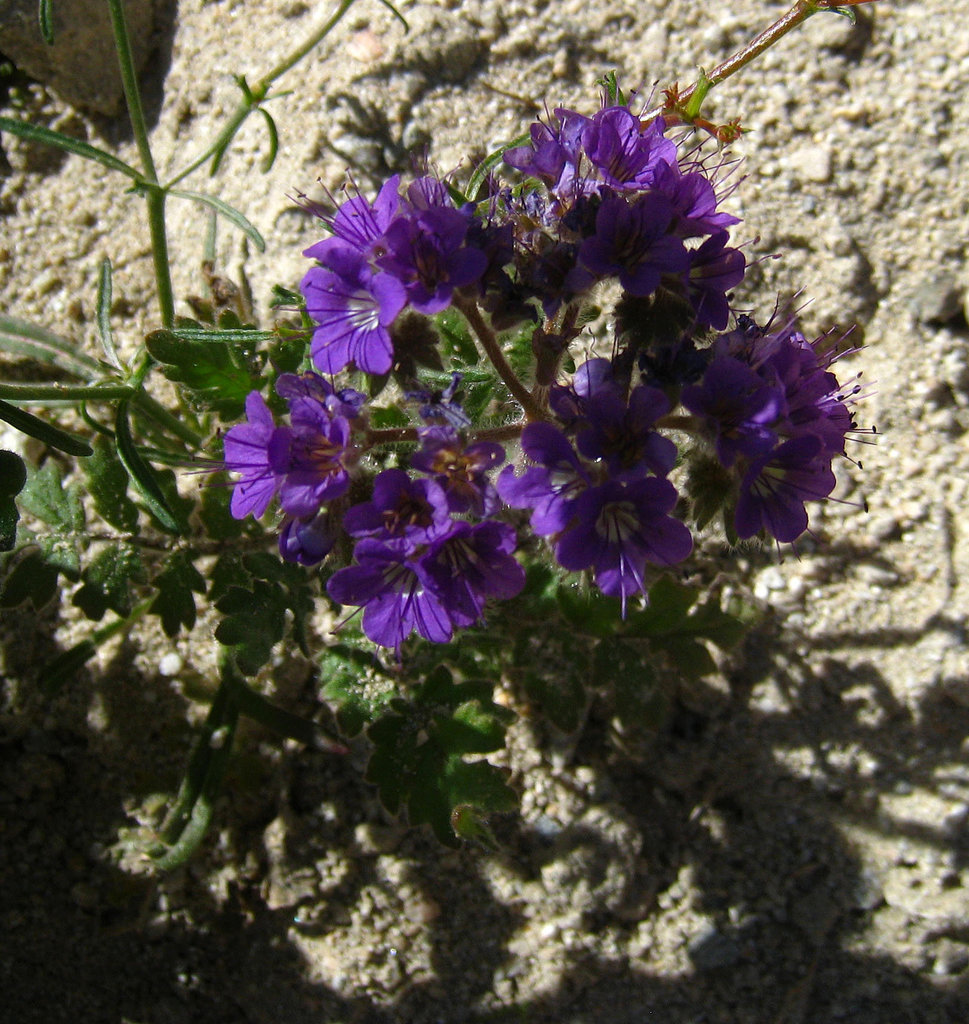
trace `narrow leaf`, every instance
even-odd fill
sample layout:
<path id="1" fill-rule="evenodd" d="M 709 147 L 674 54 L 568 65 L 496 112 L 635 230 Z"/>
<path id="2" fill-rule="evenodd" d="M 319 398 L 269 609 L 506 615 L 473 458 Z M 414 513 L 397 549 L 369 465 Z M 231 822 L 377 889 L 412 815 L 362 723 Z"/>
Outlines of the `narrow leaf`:
<path id="1" fill-rule="evenodd" d="M 128 413 L 128 400 L 119 403 L 115 424 L 116 437 L 119 457 L 134 485 L 141 495 L 149 511 L 166 531 L 177 534 L 181 532 L 177 518 L 167 502 L 151 467 L 144 459 L 138 451 L 131 435 Z"/>
<path id="2" fill-rule="evenodd" d="M 169 194 L 203 204 L 215 210 L 231 222 L 253 241 L 257 248 L 261 252 L 265 251 L 266 246 L 265 241 L 253 224 L 240 212 L 222 200 L 209 194 L 179 189 L 170 189 Z"/>
<path id="3" fill-rule="evenodd" d="M 97 320 L 100 338 L 103 347 L 110 363 L 119 369 L 123 368 L 114 343 L 113 335 L 110 323 L 110 312 L 112 301 L 112 268 L 110 259 L 105 258 L 101 264 L 97 298 Z"/>
<path id="4" fill-rule="evenodd" d="M 269 172 L 275 162 L 278 152 L 278 131 L 274 119 L 265 109 L 260 107 L 259 112 L 263 117 L 266 123 L 269 135 L 269 151 L 261 166 L 261 171 L 265 174 Z"/>
<path id="5" fill-rule="evenodd" d="M 526 144 L 530 141 L 530 133 L 525 133 L 498 148 L 487 156 L 477 166 L 472 173 L 467 186 L 467 197 L 469 201 L 476 202 L 481 187 L 491 169 L 501 162 L 506 151 Z"/>
<path id="6" fill-rule="evenodd" d="M 83 457 L 92 455 L 92 449 L 86 442 L 35 416 L 0 399 L 0 418 L 21 432 L 37 439 L 51 447 L 70 455 Z"/>
<path id="7" fill-rule="evenodd" d="M 75 344 L 35 324 L 0 313 L 0 347 L 14 355 L 36 360 L 42 364 L 59 368 L 78 378 L 86 378 L 92 373 L 98 373 L 101 369 L 97 361 L 80 352 Z"/>
<path id="8" fill-rule="evenodd" d="M 53 45 L 55 41 L 53 18 L 53 13 L 51 0 L 39 0 L 38 11 L 38 18 L 41 35 L 47 45 Z"/>
<path id="9" fill-rule="evenodd" d="M 5 131 L 30 142 L 51 146 L 72 153 L 101 164 L 109 169 L 121 172 L 137 182 L 143 180 L 140 172 L 115 156 L 80 140 L 75 139 L 58 132 L 21 120 L 0 116 L 0 132 Z"/>

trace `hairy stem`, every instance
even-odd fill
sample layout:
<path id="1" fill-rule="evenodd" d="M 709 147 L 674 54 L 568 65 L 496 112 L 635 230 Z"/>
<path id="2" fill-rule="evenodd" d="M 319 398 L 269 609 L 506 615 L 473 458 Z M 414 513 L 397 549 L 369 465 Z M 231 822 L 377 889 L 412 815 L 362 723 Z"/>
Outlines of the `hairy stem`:
<path id="1" fill-rule="evenodd" d="M 143 187 L 148 209 L 148 217 L 157 292 L 164 327 L 171 327 L 174 321 L 174 296 L 170 273 L 166 226 L 164 216 L 165 193 L 158 187 L 158 180 L 147 131 L 125 17 L 122 0 L 108 0 L 110 14 L 126 102 L 133 133 L 140 157 L 145 183 Z"/>
<path id="2" fill-rule="evenodd" d="M 776 43 L 785 35 L 815 14 L 836 9 L 859 6 L 864 3 L 874 3 L 878 0 L 799 0 L 782 16 L 765 29 L 736 53 L 718 65 L 708 74 L 703 74 L 698 81 L 678 94 L 677 101 L 684 106 L 699 89 L 705 96 L 709 89 L 730 77 Z M 663 113 L 664 107 L 659 107 L 644 115 L 642 121 L 647 122 Z"/>
<path id="3" fill-rule="evenodd" d="M 465 317 L 475 334 L 482 348 L 509 391 L 522 407 L 528 420 L 542 420 L 546 418 L 544 411 L 536 400 L 515 374 L 502 351 L 497 337 L 492 329 L 486 322 L 474 301 L 455 296 L 454 305 Z"/>

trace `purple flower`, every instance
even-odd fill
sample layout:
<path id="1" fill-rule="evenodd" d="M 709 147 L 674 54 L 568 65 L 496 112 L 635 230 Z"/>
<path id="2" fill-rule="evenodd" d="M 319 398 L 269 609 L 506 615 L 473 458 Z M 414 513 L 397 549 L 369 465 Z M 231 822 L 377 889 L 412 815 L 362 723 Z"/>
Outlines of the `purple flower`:
<path id="1" fill-rule="evenodd" d="M 300 374 L 281 374 L 274 385 L 278 395 L 290 401 L 298 397 L 313 398 L 325 407 L 331 415 L 344 417 L 352 420 L 359 416 L 367 398 L 364 394 L 352 388 L 343 389 L 336 391 L 327 379 L 311 371 Z"/>
<path id="2" fill-rule="evenodd" d="M 290 404 L 291 427 L 278 429 L 271 440 L 269 452 L 270 463 L 275 473 L 281 478 L 279 486 L 280 503 L 284 511 L 296 518 L 314 515 L 324 503 L 343 495 L 349 487 L 349 477 L 345 463 L 350 430 L 348 421 L 341 417 L 331 417 L 323 405 L 313 398 L 296 397 Z"/>
<path id="3" fill-rule="evenodd" d="M 677 491 L 667 479 L 649 478 L 626 483 L 611 481 L 585 491 L 574 503 L 573 523 L 555 542 L 555 556 L 563 567 L 575 571 L 592 568 L 601 592 L 622 598 L 624 615 L 626 599 L 636 592 L 645 593 L 647 588 L 644 576 L 646 562 L 669 566 L 686 558 L 692 549 L 692 535 L 684 524 L 668 515 L 677 501 Z"/>
<path id="4" fill-rule="evenodd" d="M 512 554 L 516 545 L 515 529 L 506 524 L 489 520 L 475 525 L 457 521 L 450 533 L 436 542 L 421 560 L 422 567 L 431 581 L 453 623 L 461 627 L 470 626 L 481 619 L 486 601 L 490 598 L 506 599 L 516 596 L 525 584 L 525 572 Z"/>
<path id="5" fill-rule="evenodd" d="M 427 209 L 396 219 L 386 231 L 387 253 L 376 262 L 406 288 L 406 301 L 417 311 L 426 314 L 439 312 L 450 304 L 454 290 L 471 284 L 480 278 L 489 263 L 483 251 L 465 245 L 472 214 L 450 208 L 432 205 Z"/>
<path id="6" fill-rule="evenodd" d="M 717 210 L 717 196 L 714 186 L 707 175 L 698 171 L 682 174 L 675 163 L 669 162 L 658 168 L 654 186 L 671 201 L 673 213 L 673 230 L 682 238 L 718 233 L 739 222 L 739 218 Z"/>
<path id="7" fill-rule="evenodd" d="M 420 431 L 422 448 L 411 457 L 411 465 L 417 470 L 430 474 L 443 489 L 451 511 L 461 513 L 469 511 L 480 517 L 496 512 L 500 504 L 497 493 L 487 474 L 505 459 L 505 451 L 498 443 L 481 441 L 467 446 L 456 430 L 449 427 L 432 427 Z"/>
<path id="8" fill-rule="evenodd" d="M 304 250 L 303 255 L 327 265 L 333 251 L 343 248 L 348 248 L 365 257 L 370 257 L 378 248 L 378 242 L 398 211 L 400 204 L 399 193 L 400 177 L 396 174 L 384 184 L 372 205 L 360 194 L 355 195 L 342 204 L 331 219 L 324 218 L 333 233 L 333 237 L 325 239 Z"/>
<path id="9" fill-rule="evenodd" d="M 645 190 L 652 186 L 659 165 L 676 163 L 676 145 L 664 137 L 665 123 L 659 118 L 643 129 L 639 119 L 624 105 L 601 109 L 583 127 L 581 138 L 583 148 L 590 162 L 606 185 L 621 190 Z"/>
<path id="10" fill-rule="evenodd" d="M 657 193 L 646 193 L 632 204 L 619 197 L 606 198 L 601 204 L 596 219 L 596 234 L 582 242 L 579 251 L 579 262 L 596 277 L 618 276 L 621 285 L 630 295 L 648 297 L 658 286 L 663 273 L 685 271 L 689 264 L 689 257 L 681 240 L 667 233 L 673 211 L 668 200 Z"/>
<path id="11" fill-rule="evenodd" d="M 591 485 L 591 479 L 572 446 L 562 432 L 548 423 L 538 422 L 529 424 L 522 430 L 521 441 L 523 452 L 537 465 L 526 468 L 520 477 L 516 476 L 513 466 L 506 467 L 498 477 L 497 489 L 504 502 L 515 508 L 531 508 L 531 526 L 537 534 L 544 536 L 563 530 L 570 520 L 575 500 Z"/>
<path id="12" fill-rule="evenodd" d="M 310 566 L 320 563 L 333 548 L 337 535 L 327 512 L 303 518 L 287 518 L 280 529 L 279 548 L 281 557 L 288 561 Z"/>
<path id="13" fill-rule="evenodd" d="M 854 421 L 846 403 L 846 397 L 835 375 L 826 369 L 832 360 L 819 356 L 815 346 L 807 342 L 799 332 L 790 332 L 788 336 L 774 343 L 772 355 L 761 365 L 761 373 L 770 376 L 784 392 L 786 407 L 785 433 L 795 436 L 814 434 L 820 438 L 827 455 L 844 454 L 846 436 L 854 427 Z"/>
<path id="14" fill-rule="evenodd" d="M 365 633 L 371 641 L 385 647 L 393 647 L 399 658 L 402 642 L 415 630 L 425 639 L 438 643 L 448 642 L 453 634 L 452 623 L 426 572 L 417 561 L 411 560 L 401 549 L 367 538 L 357 542 L 354 553 L 358 564 L 338 570 L 327 584 L 328 593 L 338 604 L 362 606 L 364 610 L 362 625 Z"/>
<path id="15" fill-rule="evenodd" d="M 389 372 L 393 361 L 393 349 L 388 327 L 407 302 L 403 285 L 390 274 L 373 272 L 362 256 L 346 247 L 328 253 L 328 267 L 312 267 L 303 278 L 300 288 L 306 299 L 307 312 L 318 325 L 313 334 L 311 352 L 314 363 L 324 373 L 335 374 L 352 362 L 363 372 L 381 374 Z"/>
<path id="16" fill-rule="evenodd" d="M 661 476 L 669 473 L 675 462 L 677 450 L 673 442 L 652 429 L 657 420 L 669 411 L 669 401 L 663 392 L 655 388 L 640 385 L 631 391 L 628 402 L 618 393 L 615 387 L 598 389 L 584 400 L 584 420 L 577 425 L 576 446 L 581 454 L 590 460 L 602 460 L 612 479 L 622 480 L 645 476 L 649 472 Z"/>
<path id="17" fill-rule="evenodd" d="M 748 539 L 763 529 L 782 543 L 792 542 L 807 529 L 808 519 L 804 502 L 823 499 L 831 493 L 836 483 L 830 464 L 830 456 L 824 452 L 821 439 L 813 434 L 786 441 L 774 450 L 751 463 L 742 480 L 735 516 L 735 525 L 739 539 Z"/>
<path id="18" fill-rule="evenodd" d="M 531 143 L 505 151 L 503 161 L 527 175 L 541 179 L 548 185 L 553 193 L 560 195 L 571 191 L 571 186 L 576 174 L 578 164 L 582 129 L 588 122 L 589 118 L 570 110 L 559 108 L 554 112 L 559 121 L 559 128 L 554 128 L 542 122 L 535 122 L 530 129 Z"/>
<path id="19" fill-rule="evenodd" d="M 274 497 L 281 478 L 271 465 L 270 452 L 274 439 L 282 430 L 276 426 L 271 413 L 261 395 L 254 390 L 245 399 L 247 422 L 233 426 L 224 437 L 224 466 L 231 472 L 241 474 L 241 479 L 235 482 L 229 509 L 233 517 L 239 520 L 251 513 L 256 519 L 263 515 Z"/>
<path id="20" fill-rule="evenodd" d="M 708 237 L 698 248 L 689 251 L 690 263 L 688 277 L 688 286 L 698 325 L 721 330 L 726 327 L 729 319 L 729 306 L 726 294 L 742 281 L 745 273 L 746 261 L 744 254 L 738 249 L 727 246 L 728 234 L 724 231 Z"/>
<path id="21" fill-rule="evenodd" d="M 770 387 L 754 370 L 739 360 L 728 356 L 719 356 L 710 362 L 700 383 L 684 388 L 681 397 L 682 404 L 698 417 L 715 442 L 718 458 L 727 469 L 733 465 L 738 456 L 758 457 L 775 446 L 778 437 L 773 427 L 784 409 L 783 397 L 778 388 Z"/>
<path id="22" fill-rule="evenodd" d="M 345 513 L 344 526 L 352 536 L 372 536 L 391 546 L 398 546 L 411 553 L 422 545 L 427 545 L 448 532 L 451 524 L 447 500 L 441 487 L 435 481 L 426 479 L 412 480 L 403 469 L 389 469 L 378 474 L 374 480 L 372 500 L 352 507 Z"/>

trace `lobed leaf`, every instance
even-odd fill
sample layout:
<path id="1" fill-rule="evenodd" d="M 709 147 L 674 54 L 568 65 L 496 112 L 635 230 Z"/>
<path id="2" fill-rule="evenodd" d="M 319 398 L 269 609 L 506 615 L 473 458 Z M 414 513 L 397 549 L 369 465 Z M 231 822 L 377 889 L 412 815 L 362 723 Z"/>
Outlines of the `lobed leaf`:
<path id="1" fill-rule="evenodd" d="M 148 612 L 160 617 L 166 636 L 175 637 L 182 627 L 190 631 L 196 623 L 196 606 L 193 593 L 205 594 L 206 582 L 195 566 L 193 560 L 199 555 L 190 549 L 174 551 L 166 560 L 164 569 L 151 581 L 158 592 Z"/>
<path id="2" fill-rule="evenodd" d="M 110 440 L 100 435 L 94 441 L 92 457 L 84 462 L 85 473 L 89 494 L 99 515 L 109 524 L 119 530 L 131 533 L 136 529 L 139 516 L 139 509 L 127 495 L 129 477 Z"/>
<path id="3" fill-rule="evenodd" d="M 488 814 L 513 809 L 517 801 L 501 770 L 485 761 L 465 762 L 465 753 L 486 753 L 502 747 L 506 724 L 514 714 L 490 701 L 492 686 L 486 679 L 456 682 L 447 666 L 440 665 L 406 699 L 392 698 L 385 713 L 366 730 L 374 748 L 366 773 L 367 780 L 376 783 L 382 804 L 394 815 L 406 808 L 411 824 L 428 823 L 441 843 L 454 846 L 459 841 L 453 822 L 457 821 L 467 832 L 469 819 L 483 821 Z"/>
<path id="4" fill-rule="evenodd" d="M 273 646 L 283 638 L 285 628 L 287 601 L 283 588 L 278 584 L 256 579 L 247 587 L 231 586 L 216 603 L 216 608 L 226 616 L 215 629 L 216 639 L 225 646 L 232 648 L 239 670 L 248 675 L 253 675 L 271 659 Z"/>
<path id="5" fill-rule="evenodd" d="M 182 328 L 159 330 L 147 335 L 146 346 L 149 354 L 160 363 L 167 378 L 184 386 L 193 404 L 200 410 L 213 412 L 225 420 L 237 420 L 244 415 L 246 398 L 251 391 L 263 389 L 265 379 L 260 370 L 252 365 L 250 357 L 255 343 L 264 338 L 263 332 L 245 329 L 228 332 Z"/>
<path id="6" fill-rule="evenodd" d="M 137 550 L 129 543 L 107 545 L 82 573 L 83 585 L 75 594 L 72 603 L 81 609 L 90 620 L 99 621 L 109 609 L 125 619 L 132 611 L 132 583 L 144 582 L 146 577 L 143 563 Z"/>

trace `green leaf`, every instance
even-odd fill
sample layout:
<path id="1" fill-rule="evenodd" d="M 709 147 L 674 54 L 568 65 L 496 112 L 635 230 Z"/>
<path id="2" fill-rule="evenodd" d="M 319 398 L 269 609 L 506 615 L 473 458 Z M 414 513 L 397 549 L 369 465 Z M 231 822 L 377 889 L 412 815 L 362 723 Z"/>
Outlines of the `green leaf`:
<path id="1" fill-rule="evenodd" d="M 110 313 L 112 301 L 112 268 L 110 260 L 106 256 L 101 265 L 97 297 L 97 321 L 100 339 L 109 362 L 118 369 L 122 369 L 122 364 L 115 346 L 110 321 Z"/>
<path id="2" fill-rule="evenodd" d="M 23 509 L 50 526 L 59 534 L 73 536 L 84 528 L 84 510 L 75 487 L 63 488 L 60 472 L 54 460 L 48 460 L 42 467 L 28 471 L 28 480 L 20 495 L 20 504 Z"/>
<path id="3" fill-rule="evenodd" d="M 93 455 L 84 464 L 88 490 L 98 514 L 109 524 L 119 530 L 130 533 L 136 529 L 139 516 L 138 507 L 127 497 L 128 473 L 118 459 L 113 445 L 109 439 L 103 436 L 95 438 Z"/>
<path id="4" fill-rule="evenodd" d="M 252 581 L 252 575 L 243 566 L 243 554 L 235 549 L 230 548 L 221 553 L 209 573 L 209 599 L 213 604 L 235 587 L 246 589 Z"/>
<path id="5" fill-rule="evenodd" d="M 18 560 L 5 579 L 0 594 L 0 608 L 14 608 L 29 600 L 34 609 L 38 611 L 47 605 L 57 593 L 58 569 L 46 559 L 42 551 L 34 549 Z"/>
<path id="6" fill-rule="evenodd" d="M 278 584 L 256 579 L 249 588 L 231 587 L 216 603 L 216 608 L 226 616 L 216 628 L 215 635 L 219 643 L 234 649 L 235 658 L 241 671 L 248 675 L 253 675 L 270 660 L 273 646 L 283 638 L 285 628 L 287 603 L 285 591 Z"/>
<path id="7" fill-rule="evenodd" d="M 75 594 L 72 603 L 81 609 L 88 618 L 99 621 L 109 609 L 125 619 L 132 610 L 131 584 L 145 581 L 144 566 L 136 549 L 130 544 L 114 544 L 104 548 L 84 571 L 82 577 L 84 584 Z"/>
<path id="8" fill-rule="evenodd" d="M 0 418 L 21 432 L 37 439 L 51 447 L 70 455 L 83 457 L 91 455 L 92 449 L 86 442 L 35 416 L 0 399 Z"/>
<path id="9" fill-rule="evenodd" d="M 198 554 L 191 550 L 179 550 L 172 553 L 166 561 L 164 569 L 152 581 L 158 593 L 149 610 L 150 614 L 160 616 L 166 636 L 175 637 L 183 626 L 189 631 L 194 627 L 196 620 L 196 607 L 193 593 L 205 594 L 206 587 L 205 579 L 195 567 L 193 560 Z"/>
<path id="10" fill-rule="evenodd" d="M 668 710 L 669 701 L 654 663 L 656 658 L 646 643 L 617 640 L 597 645 L 593 663 L 594 678 L 597 686 L 612 691 L 614 713 L 625 725 L 656 729 L 662 725 Z"/>
<path id="11" fill-rule="evenodd" d="M 42 364 L 58 368 L 77 378 L 86 379 L 89 375 L 99 373 L 101 369 L 97 361 L 80 352 L 76 344 L 32 323 L 0 313 L 0 347 L 15 355 L 36 360 Z"/>
<path id="12" fill-rule="evenodd" d="M 122 400 L 118 406 L 115 424 L 115 431 L 119 457 L 132 482 L 142 497 L 148 510 L 165 531 L 178 535 L 182 530 L 179 520 L 166 498 L 155 472 L 138 451 L 131 435 L 128 414 L 128 400 Z"/>
<path id="13" fill-rule="evenodd" d="M 53 45 L 55 41 L 54 27 L 53 22 L 53 13 L 51 0 L 39 0 L 38 11 L 38 22 L 41 35 L 47 45 Z"/>
<path id="14" fill-rule="evenodd" d="M 251 364 L 252 346 L 265 335 L 254 330 L 233 331 L 227 340 L 217 331 L 197 331 L 177 328 L 173 331 L 165 330 L 156 331 L 146 337 L 146 346 L 150 355 L 162 365 L 167 378 L 184 385 L 194 405 L 200 410 L 213 412 L 228 421 L 240 419 L 244 415 L 246 398 L 252 390 L 262 390 L 266 378 Z"/>
<path id="15" fill-rule="evenodd" d="M 555 727 L 567 733 L 575 731 L 583 721 L 588 699 L 586 690 L 587 672 L 583 673 L 577 665 L 568 665 L 557 659 L 554 663 L 546 662 L 535 667 L 522 670 L 517 674 L 529 698 L 539 704 L 543 712 Z"/>
<path id="16" fill-rule="evenodd" d="M 471 335 L 465 318 L 451 306 L 432 317 L 440 337 L 442 354 L 450 359 L 455 369 L 479 365 L 481 354 Z"/>
<path id="17" fill-rule="evenodd" d="M 337 644 L 325 649 L 318 660 L 322 685 L 321 697 L 335 707 L 336 720 L 342 734 L 349 737 L 357 736 L 370 723 L 376 720 L 385 711 L 395 692 L 393 685 L 372 653 L 346 644 Z"/>
<path id="18" fill-rule="evenodd" d="M 230 509 L 232 491 L 227 479 L 221 473 L 218 477 L 210 477 L 201 492 L 201 504 L 199 516 L 208 537 L 214 540 L 234 540 L 242 536 L 245 530 L 245 522 L 232 516 Z"/>
<path id="19" fill-rule="evenodd" d="M 274 120 L 268 111 L 260 107 L 259 112 L 263 117 L 266 124 L 269 136 L 269 150 L 260 168 L 263 174 L 268 174 L 275 162 L 278 152 L 279 139 L 278 138 L 278 131 Z"/>
<path id="20" fill-rule="evenodd" d="M 525 133 L 511 141 L 502 145 L 484 158 L 475 168 L 472 173 L 467 188 L 467 194 L 469 201 L 476 202 L 480 189 L 491 169 L 501 162 L 506 151 L 513 148 L 527 144 L 530 140 L 530 133 Z"/>
<path id="21" fill-rule="evenodd" d="M 159 486 L 178 525 L 180 534 L 187 534 L 190 529 L 189 520 L 196 507 L 197 503 L 193 497 L 181 496 L 178 490 L 177 483 L 178 477 L 172 469 L 162 469 L 155 472 Z"/>
<path id="22" fill-rule="evenodd" d="M 730 473 L 711 455 L 694 452 L 690 455 L 685 491 L 690 503 L 690 508 L 698 530 L 702 529 L 717 515 L 724 509 L 726 503 L 736 494 L 736 485 Z"/>
<path id="23" fill-rule="evenodd" d="M 5 131 L 29 142 L 45 145 L 78 155 L 101 164 L 109 169 L 121 172 L 137 182 L 142 182 L 143 178 L 140 172 L 111 154 L 88 144 L 55 131 L 20 120 L 0 116 L 0 132 Z"/>
<path id="24" fill-rule="evenodd" d="M 74 677 L 87 662 L 97 654 L 98 646 L 93 639 L 87 638 L 60 654 L 45 665 L 40 673 L 40 683 L 48 697 L 56 695 L 70 679 Z"/>
<path id="25" fill-rule="evenodd" d="M 454 846 L 458 841 L 452 819 L 468 829 L 469 815 L 483 821 L 488 814 L 512 809 L 517 801 L 507 784 L 506 773 L 485 761 L 465 762 L 464 753 L 482 753 L 502 747 L 505 725 L 512 714 L 490 701 L 491 684 L 484 680 L 455 682 L 449 669 L 441 664 L 412 693 L 410 699 L 391 699 L 387 710 L 366 732 L 374 747 L 365 778 L 377 785 L 382 804 L 395 815 L 405 808 L 412 824 L 428 823 L 441 843 Z"/>
<path id="26" fill-rule="evenodd" d="M 266 247 L 265 241 L 253 224 L 239 211 L 222 200 L 214 196 L 204 193 L 173 188 L 168 190 L 168 194 L 174 196 L 186 199 L 209 207 L 214 210 L 228 220 L 243 232 L 255 245 L 260 252 L 264 252 Z"/>
<path id="27" fill-rule="evenodd" d="M 23 488 L 27 478 L 27 471 L 22 459 L 15 453 L 0 449 L 0 553 L 12 550 L 16 541 L 17 525 L 20 515 L 14 498 Z"/>
<path id="28" fill-rule="evenodd" d="M 619 622 L 617 599 L 608 597 L 590 587 L 583 581 L 577 581 L 574 577 L 562 581 L 555 594 L 558 608 L 565 620 L 577 631 L 589 636 L 608 637 L 615 633 Z"/>
<path id="29" fill-rule="evenodd" d="M 682 627 L 699 594 L 697 589 L 679 584 L 669 576 L 663 576 L 649 590 L 649 602 L 646 608 L 628 616 L 623 633 L 628 636 L 653 637 L 668 634 Z"/>

